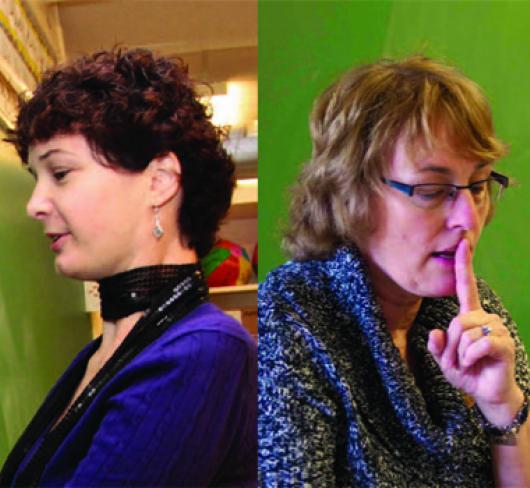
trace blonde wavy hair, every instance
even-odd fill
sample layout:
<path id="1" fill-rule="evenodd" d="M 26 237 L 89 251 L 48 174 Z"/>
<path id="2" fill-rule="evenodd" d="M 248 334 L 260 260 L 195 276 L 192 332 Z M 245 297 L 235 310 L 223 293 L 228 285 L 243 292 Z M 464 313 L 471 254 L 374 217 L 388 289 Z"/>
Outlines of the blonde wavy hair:
<path id="1" fill-rule="evenodd" d="M 370 202 L 372 197 L 381 190 L 381 179 L 391 160 L 397 140 L 403 136 L 410 146 L 419 143 L 427 148 L 433 148 L 442 133 L 457 153 L 470 159 L 492 162 L 507 154 L 507 146 L 495 136 L 489 104 L 479 86 L 452 67 L 423 56 L 417 55 L 401 60 L 383 60 L 355 68 L 345 73 L 316 99 L 310 119 L 310 125 L 313 147 L 311 159 L 304 167 L 292 192 L 293 196 L 290 208 L 290 226 L 284 234 L 283 249 L 293 258 L 299 260 L 326 257 L 342 244 L 357 243 L 374 229 L 374 222 L 370 220 Z"/>

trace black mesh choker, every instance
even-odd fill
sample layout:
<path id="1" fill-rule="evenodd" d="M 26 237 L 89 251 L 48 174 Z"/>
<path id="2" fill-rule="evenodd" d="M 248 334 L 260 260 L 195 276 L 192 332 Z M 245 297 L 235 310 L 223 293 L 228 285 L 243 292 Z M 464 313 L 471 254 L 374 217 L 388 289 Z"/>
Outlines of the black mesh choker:
<path id="1" fill-rule="evenodd" d="M 101 302 L 101 314 L 104 320 L 116 320 L 127 316 L 135 312 L 142 311 L 150 308 L 152 302 L 162 289 L 171 283 L 179 281 L 201 269 L 199 263 L 180 265 L 158 265 L 142 267 L 117 274 L 99 281 L 99 290 Z"/>

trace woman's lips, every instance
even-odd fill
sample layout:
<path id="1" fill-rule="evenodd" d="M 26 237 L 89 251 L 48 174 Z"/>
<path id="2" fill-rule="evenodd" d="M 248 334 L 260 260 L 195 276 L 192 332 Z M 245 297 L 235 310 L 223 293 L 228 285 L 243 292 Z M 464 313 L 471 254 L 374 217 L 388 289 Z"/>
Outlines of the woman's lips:
<path id="1" fill-rule="evenodd" d="M 50 245 L 50 249 L 54 252 L 59 252 L 63 246 L 65 241 L 69 234 L 65 233 L 66 234 L 55 234 L 51 236 L 52 240 L 51 244 Z"/>
<path id="2" fill-rule="evenodd" d="M 443 251 L 441 252 L 436 252 L 432 253 L 433 258 L 438 262 L 441 264 L 453 266 L 454 264 L 455 256 L 455 252 L 453 251 Z"/>

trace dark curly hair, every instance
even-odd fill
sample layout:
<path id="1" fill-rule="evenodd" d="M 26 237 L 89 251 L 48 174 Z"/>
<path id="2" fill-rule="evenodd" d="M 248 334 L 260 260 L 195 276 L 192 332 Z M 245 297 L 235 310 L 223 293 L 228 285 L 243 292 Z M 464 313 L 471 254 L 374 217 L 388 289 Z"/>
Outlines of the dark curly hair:
<path id="1" fill-rule="evenodd" d="M 185 65 L 181 62 L 154 56 L 149 50 L 117 48 L 85 56 L 66 66 L 47 71 L 31 99 L 22 102 L 15 129 L 9 133 L 7 141 L 14 144 L 24 164 L 27 164 L 29 145 L 46 141 L 59 134 L 82 134 L 87 140 L 95 154 L 103 156 L 111 166 L 118 166 L 133 172 L 142 172 L 152 159 L 171 152 L 176 154 L 182 166 L 182 182 L 183 195 L 178 220 L 180 231 L 188 246 L 195 249 L 200 257 L 204 256 L 212 246 L 221 220 L 227 213 L 235 183 L 234 165 L 221 143 L 223 132 L 211 123 L 209 111 L 199 100 Z"/>

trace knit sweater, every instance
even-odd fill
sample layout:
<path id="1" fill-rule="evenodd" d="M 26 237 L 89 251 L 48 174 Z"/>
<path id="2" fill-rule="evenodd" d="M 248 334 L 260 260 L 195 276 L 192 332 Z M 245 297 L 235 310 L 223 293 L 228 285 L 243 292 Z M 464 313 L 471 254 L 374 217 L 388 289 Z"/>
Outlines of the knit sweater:
<path id="1" fill-rule="evenodd" d="M 409 371 L 392 340 L 380 307 L 374 297 L 365 266 L 357 250 L 343 247 L 328 259 L 287 263 L 269 274 L 259 291 L 259 403 L 258 407 L 259 473 L 261 486 L 302 486 L 409 487 L 488 487 L 494 484 L 491 449 L 476 412 L 467 406 L 463 393 L 448 383 L 427 348 L 428 333 L 434 328 L 446 329 L 459 310 L 455 297 L 424 298 L 409 335 L 409 347 L 418 369 L 415 376 Z M 516 344 L 516 381 L 526 392 L 530 390 L 528 360 L 514 323 L 498 299 L 485 282 L 479 280 L 478 285 L 483 308 L 502 317 Z"/>

